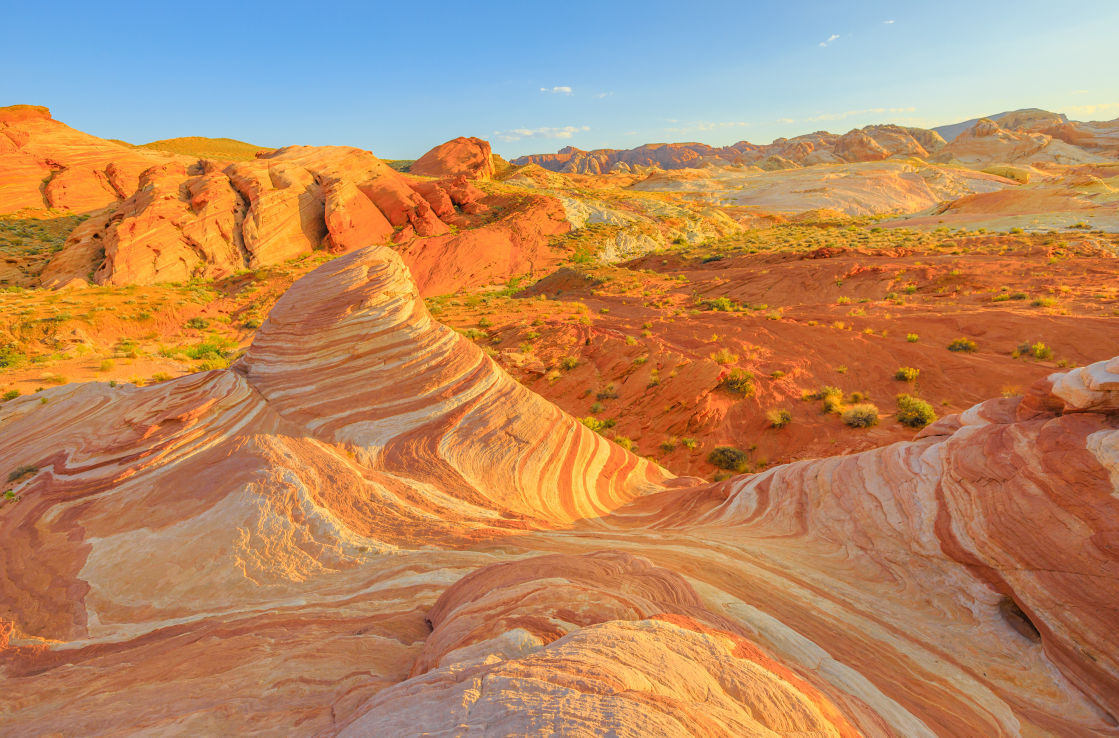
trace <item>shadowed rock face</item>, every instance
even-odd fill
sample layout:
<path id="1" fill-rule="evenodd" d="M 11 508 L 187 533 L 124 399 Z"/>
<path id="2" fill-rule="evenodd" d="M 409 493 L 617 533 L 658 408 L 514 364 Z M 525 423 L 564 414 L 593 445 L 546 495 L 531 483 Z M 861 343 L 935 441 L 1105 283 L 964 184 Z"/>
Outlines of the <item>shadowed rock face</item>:
<path id="1" fill-rule="evenodd" d="M 409 734 L 719 735 L 1119 735 L 1119 655 L 1114 640 L 1119 618 L 1119 358 L 1049 377 L 1022 398 L 992 400 L 926 428 L 914 440 L 850 456 L 799 462 L 713 485 L 675 477 L 598 436 L 507 377 L 479 349 L 431 319 L 397 253 L 373 246 L 329 262 L 295 284 L 276 305 L 246 356 L 233 367 L 141 388 L 67 384 L 0 408 L 0 474 L 20 470 L 10 485 L 17 500 L 0 504 L 0 707 L 10 733 Z"/>

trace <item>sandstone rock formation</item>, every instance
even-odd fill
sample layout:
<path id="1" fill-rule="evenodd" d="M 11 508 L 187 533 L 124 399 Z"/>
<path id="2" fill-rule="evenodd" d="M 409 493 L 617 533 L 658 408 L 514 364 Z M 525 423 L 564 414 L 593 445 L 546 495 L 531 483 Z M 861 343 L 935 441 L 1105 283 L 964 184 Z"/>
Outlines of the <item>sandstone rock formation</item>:
<path id="1" fill-rule="evenodd" d="M 1051 376 L 1022 397 L 992 400 L 926 428 L 914 440 L 850 456 L 799 462 L 712 485 L 677 477 L 601 438 L 507 377 L 479 349 L 430 318 L 396 252 L 371 246 L 329 262 L 296 283 L 275 306 L 247 354 L 230 369 L 190 375 L 149 387 L 68 384 L 0 405 L 0 472 L 10 474 L 11 497 L 0 504 L 0 703 L 7 732 L 82 734 L 101 732 L 368 735 L 535 733 L 574 735 L 1119 735 L 1119 613 L 1119 358 Z"/>
<path id="2" fill-rule="evenodd" d="M 490 145 L 487 141 L 474 137 L 458 137 L 433 148 L 410 166 L 409 171 L 413 174 L 443 178 L 463 176 L 469 179 L 489 179 L 495 172 Z"/>
<path id="3" fill-rule="evenodd" d="M 404 177 L 367 151 L 349 147 L 315 147 L 291 146 L 242 162 L 194 161 L 189 167 L 175 161 L 143 171 L 136 191 L 109 212 L 98 214 L 73 232 L 39 277 L 47 288 L 92 283 L 110 285 L 143 284 L 225 276 L 242 269 L 275 264 L 322 249 L 339 254 L 376 243 L 399 242 L 425 293 L 504 281 L 517 274 L 551 265 L 558 257 L 548 249 L 548 237 L 569 230 L 557 201 L 539 196 L 512 201 L 498 196 L 492 202 L 503 207 L 501 217 L 491 218 L 485 195 L 462 175 L 440 180 L 422 180 Z"/>
<path id="4" fill-rule="evenodd" d="M 1016 163 L 1033 164 L 1044 163 L 1069 165 L 1109 161 L 1106 156 L 1090 152 L 1046 134 L 1022 130 L 1004 128 L 991 119 L 980 119 L 974 126 L 966 130 L 938 151 L 934 159 L 943 162 L 957 162 L 967 166 L 980 167 L 998 163 Z"/>
<path id="5" fill-rule="evenodd" d="M 0 109 L 0 214 L 27 209 L 52 208 L 77 212 L 93 211 L 125 199 L 136 190 L 140 174 L 151 167 L 174 162 L 189 164 L 191 158 L 124 146 L 80 132 L 52 119 L 48 109 L 40 106 L 17 105 Z"/>

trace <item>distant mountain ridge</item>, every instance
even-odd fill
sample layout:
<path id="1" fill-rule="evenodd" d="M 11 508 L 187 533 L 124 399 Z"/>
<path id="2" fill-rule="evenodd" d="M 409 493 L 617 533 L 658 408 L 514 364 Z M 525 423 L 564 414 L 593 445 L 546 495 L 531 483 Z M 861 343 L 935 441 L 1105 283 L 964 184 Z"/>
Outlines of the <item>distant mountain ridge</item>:
<path id="1" fill-rule="evenodd" d="M 553 154 L 532 154 L 511 160 L 514 165 L 535 164 L 555 172 L 585 174 L 626 173 L 651 168 L 668 170 L 714 166 L 751 166 L 768 171 L 824 164 L 871 162 L 892 158 L 916 157 L 927 160 L 948 163 L 958 159 L 957 150 L 967 149 L 971 165 L 1042 162 L 1056 164 L 1107 162 L 1119 157 L 1119 120 L 1087 123 L 1072 121 L 1065 115 L 1037 108 L 1024 108 L 928 129 L 887 124 L 873 125 L 839 134 L 821 131 L 790 138 L 779 138 L 768 144 L 754 144 L 744 140 L 721 148 L 697 142 L 647 144 L 630 149 L 597 149 L 588 151 L 569 146 Z"/>
<path id="2" fill-rule="evenodd" d="M 999 123 L 1003 128 L 1019 128 L 1028 123 L 1044 122 L 1049 123 L 1066 123 L 1070 121 L 1065 114 L 1052 112 L 1037 108 L 1027 108 L 1011 111 L 1006 111 L 996 114 L 979 117 L 956 123 L 930 128 L 947 141 L 952 141 L 961 133 L 973 127 L 981 120 L 985 118 Z"/>

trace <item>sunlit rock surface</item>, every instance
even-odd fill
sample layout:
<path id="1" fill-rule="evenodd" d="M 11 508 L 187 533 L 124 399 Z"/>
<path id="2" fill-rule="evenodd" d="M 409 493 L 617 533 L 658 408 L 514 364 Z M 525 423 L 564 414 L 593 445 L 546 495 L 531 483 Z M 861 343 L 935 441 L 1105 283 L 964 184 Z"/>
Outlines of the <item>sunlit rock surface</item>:
<path id="1" fill-rule="evenodd" d="M 0 405 L 0 469 L 14 494 L 0 505 L 0 709 L 5 734 L 521 735 L 1119 735 L 1119 358 L 1048 377 L 1022 397 L 992 400 L 937 422 L 911 441 L 849 456 L 798 462 L 712 485 L 672 475 L 593 433 L 504 374 L 480 349 L 431 319 L 400 257 L 388 247 L 370 247 L 329 262 L 296 283 L 276 305 L 246 356 L 232 367 L 149 386 L 65 385 Z"/>

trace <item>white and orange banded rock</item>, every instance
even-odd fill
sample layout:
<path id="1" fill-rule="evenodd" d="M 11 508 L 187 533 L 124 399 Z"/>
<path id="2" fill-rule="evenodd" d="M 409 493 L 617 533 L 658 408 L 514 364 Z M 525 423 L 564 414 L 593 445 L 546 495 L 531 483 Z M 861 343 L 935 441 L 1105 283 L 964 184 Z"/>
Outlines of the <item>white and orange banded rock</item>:
<path id="1" fill-rule="evenodd" d="M 1022 398 L 992 400 L 927 428 L 912 441 L 849 456 L 799 462 L 711 485 L 679 478 L 601 438 L 505 375 L 480 349 L 430 318 L 398 253 L 373 246 L 333 260 L 300 280 L 280 299 L 246 355 L 232 367 L 149 386 L 66 385 L 0 404 L 0 466 L 16 498 L 0 505 L 0 709 L 6 734 L 172 733 L 310 735 L 711 735 L 954 736 L 1119 735 L 1119 420 L 1115 360 L 1051 376 Z"/>

